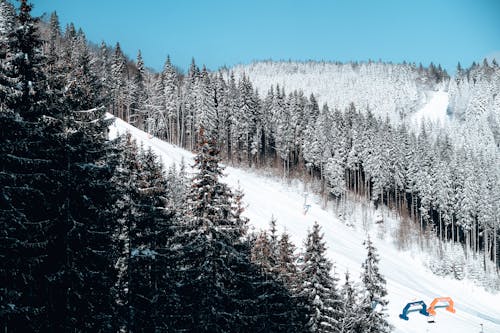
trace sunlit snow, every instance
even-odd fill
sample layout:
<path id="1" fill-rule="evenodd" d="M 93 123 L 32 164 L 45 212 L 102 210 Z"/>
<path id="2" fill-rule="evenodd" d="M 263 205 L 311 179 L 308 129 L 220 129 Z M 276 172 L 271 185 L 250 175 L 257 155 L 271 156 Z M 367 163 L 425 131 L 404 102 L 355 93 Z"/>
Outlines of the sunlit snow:
<path id="1" fill-rule="evenodd" d="M 412 115 L 412 123 L 418 127 L 420 127 L 421 122 L 423 121 L 427 122 L 438 123 L 442 126 L 447 123 L 447 112 L 449 101 L 449 96 L 447 92 L 443 91 L 438 91 L 434 92 L 428 92 L 429 96 L 428 101 L 424 106 Z"/>

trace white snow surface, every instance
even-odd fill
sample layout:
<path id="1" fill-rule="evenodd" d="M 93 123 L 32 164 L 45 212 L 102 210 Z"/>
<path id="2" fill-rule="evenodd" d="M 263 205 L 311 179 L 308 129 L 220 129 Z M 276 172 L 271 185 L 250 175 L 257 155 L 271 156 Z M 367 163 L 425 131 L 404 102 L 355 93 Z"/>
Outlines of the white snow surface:
<path id="1" fill-rule="evenodd" d="M 483 323 L 485 333 L 500 333 L 500 296 L 489 293 L 467 281 L 460 281 L 436 276 L 423 266 L 418 256 L 413 256 L 411 252 L 398 251 L 389 237 L 381 239 L 376 236 L 378 226 L 372 225 L 370 233 L 380 257 L 380 271 L 386 277 L 389 303 L 387 311 L 389 320 L 397 333 L 412 333 L 435 332 L 471 333 L 480 332 Z M 304 215 L 304 196 L 301 183 L 296 182 L 289 185 L 277 178 L 260 175 L 253 171 L 226 166 L 225 172 L 227 176 L 223 180 L 234 189 L 241 188 L 244 192 L 244 202 L 248 205 L 244 214 L 250 219 L 250 225 L 258 230 L 267 229 L 272 216 L 276 217 L 279 231 L 287 230 L 295 244 L 301 247 L 308 230 L 316 220 L 321 226 L 328 249 L 328 255 L 335 265 L 335 273 L 342 279 L 346 270 L 349 270 L 352 279 L 359 281 L 361 264 L 366 257 L 366 251 L 362 244 L 366 237 L 366 232 L 359 228 L 348 227 L 337 219 L 331 211 L 323 208 L 318 199 L 311 195 L 308 196 L 309 211 Z M 162 160 L 166 167 L 173 163 L 180 164 L 183 157 L 187 165 L 193 165 L 193 154 L 149 135 L 117 118 L 110 128 L 110 139 L 129 131 L 138 143 L 151 148 Z M 436 323 L 428 323 L 426 317 L 416 312 L 409 313 L 409 322 L 397 317 L 408 302 L 423 300 L 428 306 L 435 297 L 451 297 L 455 303 L 456 313 L 452 314 L 441 308 L 437 310 Z M 446 100 L 445 93 L 435 93 L 436 103 Z"/>
<path id="2" fill-rule="evenodd" d="M 411 119 L 411 123 L 415 124 L 418 130 L 422 121 L 436 123 L 444 127 L 447 123 L 447 111 L 449 103 L 449 96 L 447 92 L 440 90 L 441 91 L 429 92 L 426 93 L 430 96 L 427 98 L 428 102 L 424 104 L 424 106 L 412 115 Z"/>

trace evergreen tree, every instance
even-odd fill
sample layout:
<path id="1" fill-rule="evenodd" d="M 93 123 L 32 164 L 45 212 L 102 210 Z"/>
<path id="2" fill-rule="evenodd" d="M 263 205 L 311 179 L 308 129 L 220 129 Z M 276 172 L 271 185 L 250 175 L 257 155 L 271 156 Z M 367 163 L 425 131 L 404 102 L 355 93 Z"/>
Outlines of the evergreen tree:
<path id="1" fill-rule="evenodd" d="M 6 174 L 15 175 L 3 179 L 9 183 L 2 184 L 2 214 L 8 214 L 11 225 L 1 230 L 8 230 L 2 253 L 9 268 L 8 278 L 2 268 L 2 279 L 8 307 L 3 321 L 7 328 L 24 331 L 68 331 L 89 330 L 114 331 L 114 303 L 111 291 L 114 281 L 112 234 L 113 226 L 110 179 L 111 168 L 106 159 L 108 155 L 107 129 L 109 122 L 104 120 L 104 109 L 94 108 L 96 100 L 86 93 L 99 89 L 88 82 L 89 70 L 77 63 L 79 78 L 65 93 L 48 89 L 47 80 L 42 69 L 46 62 L 41 55 L 41 43 L 36 28 L 36 20 L 30 16 L 31 6 L 22 0 L 18 16 L 18 26 L 12 32 L 9 42 L 9 54 L 16 56 L 7 60 L 8 66 L 2 66 L 2 71 L 13 85 L 7 87 L 9 94 L 5 100 L 6 112 L 2 112 L 2 142 L 6 143 L 2 152 L 2 169 Z M 65 86 L 58 82 L 57 87 Z"/>
<path id="2" fill-rule="evenodd" d="M 114 288 L 115 294 L 114 296 L 117 307 L 117 314 L 120 321 L 120 330 L 126 330 L 132 325 L 133 315 L 131 309 L 132 307 L 130 299 L 131 267 L 130 263 L 131 259 L 131 234 L 135 228 L 136 222 L 138 218 L 139 200 L 138 179 L 141 172 L 138 154 L 138 147 L 129 133 L 127 135 L 117 138 L 116 146 L 119 151 L 117 158 L 115 171 L 111 180 L 114 187 L 120 189 L 116 195 L 114 215 L 117 221 L 115 228 L 114 241 L 114 245 L 116 249 L 115 267 L 117 271 L 117 276 Z"/>
<path id="3" fill-rule="evenodd" d="M 167 57 L 161 76 L 162 81 L 164 105 L 164 115 L 163 115 L 165 126 L 166 138 L 171 142 L 178 143 L 180 142 L 181 128 L 180 130 L 181 120 L 179 112 L 178 78 L 178 75 L 170 61 L 170 57 Z"/>
<path id="4" fill-rule="evenodd" d="M 336 289 L 336 280 L 331 274 L 332 264 L 326 257 L 326 247 L 321 233 L 319 224 L 315 223 L 312 231 L 309 232 L 305 244 L 305 250 L 301 272 L 301 285 L 299 294 L 303 300 L 307 316 L 306 330 L 309 332 L 337 332 L 337 328 L 340 317 L 340 297 Z"/>
<path id="5" fill-rule="evenodd" d="M 53 231 L 57 224 L 60 202 L 57 198 L 62 190 L 62 185 L 57 177 L 57 162 L 53 159 L 62 152 L 55 134 L 61 131 L 60 123 L 48 120 L 57 118 L 56 111 L 49 107 L 50 103 L 46 91 L 46 79 L 42 71 L 44 59 L 41 53 L 41 43 L 36 25 L 37 20 L 31 16 L 31 5 L 22 0 L 19 9 L 14 17 L 11 5 L 2 2 L 2 16 L 4 20 L 1 35 L 7 43 L 6 51 L 0 61 L 0 149 L 0 287 L 0 321 L 4 331 L 31 331 L 46 330 L 49 326 L 48 313 L 52 310 L 46 305 L 50 295 L 47 291 L 53 269 L 47 259 L 54 239 Z"/>
<path id="6" fill-rule="evenodd" d="M 179 324 L 186 329 L 199 332 L 207 332 L 250 331 L 252 319 L 249 315 L 250 304 L 248 299 L 252 294 L 252 287 L 245 275 L 249 273 L 250 267 L 247 253 L 241 249 L 245 228 L 240 219 L 235 218 L 235 212 L 233 208 L 234 197 L 228 186 L 220 182 L 222 172 L 217 151 L 213 142 L 206 140 L 201 130 L 199 152 L 195 159 L 195 166 L 199 171 L 193 178 L 186 209 L 184 230 L 176 236 L 176 242 L 180 247 L 180 256 L 176 262 L 177 267 L 181 268 L 178 282 L 182 305 L 179 316 L 184 321 Z"/>
<path id="7" fill-rule="evenodd" d="M 297 269 L 293 260 L 293 244 L 289 243 L 286 233 L 284 239 L 278 243 L 276 228 L 276 220 L 272 217 L 269 234 L 266 230 L 262 232 L 257 236 L 252 249 L 252 261 L 257 264 L 261 271 L 262 277 L 254 281 L 258 297 L 258 308 L 257 323 L 260 331 L 279 332 L 302 332 L 304 325 L 304 311 L 298 304 L 296 279 Z"/>
<path id="8" fill-rule="evenodd" d="M 8 47 L 9 34 L 12 33 L 15 23 L 15 16 L 16 16 L 14 7 L 9 2 L 5 0 L 1 0 L 0 3 L 0 60 L 3 60 L 5 58 Z"/>
<path id="9" fill-rule="evenodd" d="M 340 308 L 341 314 L 338 327 L 338 332 L 343 333 L 349 333 L 360 332 L 362 324 L 362 318 L 359 317 L 359 305 L 357 301 L 357 291 L 354 286 L 350 279 L 349 271 L 346 271 L 345 278 L 345 282 L 341 289 L 340 293 L 341 297 L 341 306 Z"/>
<path id="10" fill-rule="evenodd" d="M 175 292 L 173 277 L 174 268 L 171 262 L 170 239 L 173 234 L 173 215 L 174 207 L 170 206 L 168 202 L 167 189 L 168 185 L 163 175 L 163 169 L 156 156 L 150 149 L 142 152 L 139 157 L 141 165 L 139 177 L 137 185 L 138 189 L 137 216 L 133 227 L 130 233 L 130 263 L 129 310 L 132 315 L 130 319 L 130 331 L 153 331 L 164 330 L 171 326 L 172 319 L 168 314 L 173 314 L 178 303 L 178 298 Z"/>
<path id="11" fill-rule="evenodd" d="M 110 82 L 112 106 L 112 113 L 118 117 L 123 119 L 127 121 L 129 120 L 126 108 L 126 90 L 127 84 L 126 80 L 128 76 L 128 72 L 126 64 L 126 60 L 123 54 L 119 43 L 117 43 L 115 47 L 115 51 L 111 63 L 111 73 Z"/>
<path id="12" fill-rule="evenodd" d="M 132 86 L 134 90 L 131 92 L 132 96 L 131 114 L 131 118 L 130 122 L 140 129 L 144 130 L 145 108 L 146 98 L 145 86 L 146 74 L 142 57 L 141 51 L 139 50 L 137 55 L 136 66 L 136 72 L 134 77 Z"/>
<path id="13" fill-rule="evenodd" d="M 279 278 L 292 294 L 297 293 L 298 283 L 298 278 L 297 257 L 295 253 L 296 248 L 294 244 L 291 242 L 289 234 L 285 232 L 283 232 L 280 238 L 278 246 L 277 270 Z"/>
<path id="14" fill-rule="evenodd" d="M 362 332 L 388 332 L 391 330 L 391 326 L 387 321 L 385 312 L 388 302 L 386 298 L 387 295 L 385 278 L 380 274 L 378 266 L 379 262 L 378 254 L 369 237 L 363 244 L 366 248 L 367 252 L 367 257 L 362 266 L 361 281 L 362 279 L 363 289 L 362 296 L 360 300 L 361 304 L 360 314 L 362 315 Z"/>

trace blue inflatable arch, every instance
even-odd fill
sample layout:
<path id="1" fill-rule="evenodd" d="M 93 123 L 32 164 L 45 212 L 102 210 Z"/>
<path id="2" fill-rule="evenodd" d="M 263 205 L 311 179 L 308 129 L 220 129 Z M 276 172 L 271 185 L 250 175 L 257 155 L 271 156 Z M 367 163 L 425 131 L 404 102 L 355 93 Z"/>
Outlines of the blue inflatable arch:
<path id="1" fill-rule="evenodd" d="M 408 316 L 408 313 L 412 312 L 419 311 L 422 315 L 429 316 L 429 313 L 427 311 L 427 307 L 424 301 L 416 301 L 416 302 L 412 302 L 407 304 L 404 308 L 402 312 L 399 316 L 400 318 L 405 320 L 409 320 Z"/>

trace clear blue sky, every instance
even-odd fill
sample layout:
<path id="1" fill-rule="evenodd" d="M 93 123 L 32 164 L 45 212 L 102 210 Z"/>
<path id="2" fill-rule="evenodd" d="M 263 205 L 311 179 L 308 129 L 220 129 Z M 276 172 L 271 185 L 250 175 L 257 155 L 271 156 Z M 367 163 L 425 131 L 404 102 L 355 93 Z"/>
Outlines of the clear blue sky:
<path id="1" fill-rule="evenodd" d="M 32 0 L 35 15 L 57 11 L 63 28 L 69 21 L 83 29 L 89 40 L 99 43 L 103 40 L 114 45 L 118 40 L 126 54 L 134 58 L 140 48 L 147 66 L 160 70 L 168 53 L 174 64 L 186 70 L 193 56 L 199 65 L 204 64 L 212 70 L 224 66 L 264 59 L 283 60 L 378 60 L 398 62 L 407 61 L 428 64 L 432 61 L 443 65 L 446 69 L 453 71 L 458 61 L 467 66 L 474 61 L 480 61 L 486 56 L 500 52 L 500 0 L 301 0 L 163 0 L 143 1 L 121 0 Z"/>

